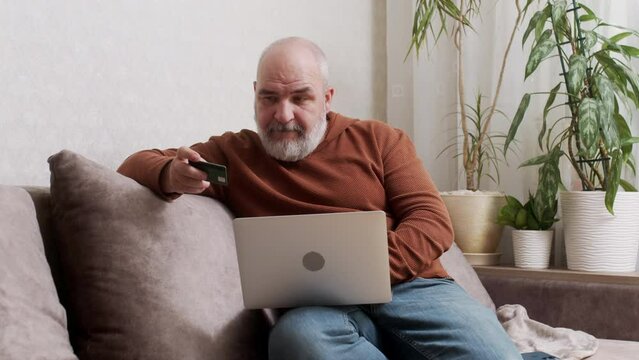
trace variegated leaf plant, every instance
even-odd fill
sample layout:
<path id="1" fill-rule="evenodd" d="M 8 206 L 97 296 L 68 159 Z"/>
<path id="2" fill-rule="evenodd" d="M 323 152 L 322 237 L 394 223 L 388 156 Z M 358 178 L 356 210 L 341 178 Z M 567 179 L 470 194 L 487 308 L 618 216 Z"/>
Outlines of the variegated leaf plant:
<path id="1" fill-rule="evenodd" d="M 561 182 L 558 163 L 561 157 L 567 157 L 580 179 L 584 190 L 602 190 L 606 192 L 605 205 L 610 213 L 614 214 L 614 202 L 619 185 L 627 191 L 637 191 L 629 182 L 621 179 L 622 168 L 627 165 L 635 174 L 635 160 L 632 154 L 633 145 L 639 141 L 639 137 L 633 137 L 627 121 L 620 111 L 620 104 L 630 110 L 639 109 L 639 76 L 631 65 L 631 60 L 639 57 L 639 49 L 622 43 L 624 39 L 639 38 L 639 31 L 607 23 L 597 16 L 590 8 L 573 0 L 569 3 L 565 0 L 548 0 L 544 7 L 532 16 L 522 39 L 522 45 L 532 38 L 531 50 L 525 70 L 526 79 L 535 72 L 541 63 L 551 57 L 553 53 L 558 56 L 562 75 L 561 81 L 548 92 L 539 92 L 524 95 L 510 128 L 504 147 L 504 153 L 514 139 L 527 110 L 531 95 L 549 94 L 543 112 L 543 122 L 538 138 L 539 148 L 547 154 L 526 161 L 521 166 L 540 165 L 538 189 L 533 203 L 537 206 L 552 206 Z M 557 112 L 559 118 L 548 124 L 548 116 L 551 111 L 568 107 L 571 116 L 563 116 L 564 112 Z M 611 28 L 620 31 L 613 36 L 607 37 L 602 34 L 602 30 Z M 554 105 L 557 95 L 565 96 L 568 100 L 564 104 Z"/>

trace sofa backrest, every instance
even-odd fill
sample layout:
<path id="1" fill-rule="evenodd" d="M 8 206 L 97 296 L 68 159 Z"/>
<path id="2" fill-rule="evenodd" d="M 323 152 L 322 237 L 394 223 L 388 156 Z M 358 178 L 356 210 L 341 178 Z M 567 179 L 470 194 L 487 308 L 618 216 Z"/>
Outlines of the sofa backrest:
<path id="1" fill-rule="evenodd" d="M 50 187 L 40 186 L 22 186 L 30 195 L 34 203 L 38 222 L 43 241 L 46 257 L 49 264 L 56 288 L 59 294 L 63 294 L 62 287 L 62 277 L 60 273 L 59 258 L 55 244 L 53 227 L 52 222 L 52 208 L 50 191 Z"/>
<path id="2" fill-rule="evenodd" d="M 21 187 L 0 185 L 0 359 L 12 360 L 40 358 L 67 360 L 77 360 L 71 347 L 67 325 L 67 318 L 52 277 L 51 268 L 47 259 L 35 208 L 34 202 L 28 192 Z"/>

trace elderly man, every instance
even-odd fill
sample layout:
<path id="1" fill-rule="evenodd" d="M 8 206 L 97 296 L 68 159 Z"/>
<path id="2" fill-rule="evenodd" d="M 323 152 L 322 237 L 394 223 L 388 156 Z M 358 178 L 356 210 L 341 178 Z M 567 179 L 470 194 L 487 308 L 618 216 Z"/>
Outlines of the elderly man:
<path id="1" fill-rule="evenodd" d="M 273 328 L 269 341 L 269 354 L 271 359 L 461 359 L 517 359 L 521 358 L 492 312 L 469 297 L 447 274 L 438 259 L 452 243 L 453 236 L 449 217 L 434 185 L 416 155 L 413 145 L 403 132 L 378 121 L 358 121 L 330 111 L 334 90 L 328 83 L 328 66 L 322 50 L 310 41 L 299 38 L 284 38 L 265 48 L 260 59 L 254 84 L 257 133 L 248 130 L 211 137 L 207 142 L 177 149 L 141 151 L 128 158 L 118 170 L 168 199 L 187 193 L 210 196 L 224 202 L 236 216 L 253 216 L 382 210 L 387 213 L 388 239 L 393 299 L 390 303 L 332 307 L 300 307 L 287 311 Z M 207 183 L 205 173 L 189 165 L 189 161 L 203 160 L 226 165 L 233 183 L 227 187 Z"/>

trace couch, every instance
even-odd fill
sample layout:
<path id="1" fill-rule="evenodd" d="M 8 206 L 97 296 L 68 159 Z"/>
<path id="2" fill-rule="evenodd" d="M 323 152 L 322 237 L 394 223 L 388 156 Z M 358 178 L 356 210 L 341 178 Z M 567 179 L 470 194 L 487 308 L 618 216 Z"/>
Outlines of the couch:
<path id="1" fill-rule="evenodd" d="M 51 187 L 0 186 L 0 359 L 266 359 L 269 318 L 267 312 L 243 310 L 231 223 L 232 215 L 222 204 L 209 198 L 186 195 L 169 204 L 137 183 L 70 151 L 63 151 L 49 158 Z M 616 340 L 599 340 L 599 350 L 591 359 L 634 359 L 639 357 L 639 323 L 638 319 L 639 289 L 631 286 L 605 287 L 556 282 L 537 282 L 491 276 L 478 277 L 456 246 L 444 256 L 443 264 L 460 285 L 485 305 L 492 308 L 507 303 L 525 304 L 533 318 L 538 316 L 551 325 L 580 328 L 598 336 Z"/>

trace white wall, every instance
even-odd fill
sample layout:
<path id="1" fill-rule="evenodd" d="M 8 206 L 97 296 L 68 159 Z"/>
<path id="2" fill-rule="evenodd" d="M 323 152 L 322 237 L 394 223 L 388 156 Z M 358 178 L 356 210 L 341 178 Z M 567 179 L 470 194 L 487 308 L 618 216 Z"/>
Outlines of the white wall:
<path id="1" fill-rule="evenodd" d="M 455 117 L 444 119 L 454 108 L 456 72 L 448 57 L 454 55 L 451 49 L 439 46 L 437 50 L 445 52 L 447 56 L 434 56 L 429 58 L 426 53 L 421 53 L 418 60 L 413 52 L 406 58 L 411 41 L 410 31 L 412 27 L 414 5 L 412 1 L 387 1 L 387 64 L 388 68 L 387 81 L 388 85 L 387 96 L 388 123 L 405 131 L 410 135 L 415 145 L 417 152 L 438 188 L 443 191 L 456 188 L 457 167 L 447 154 L 437 157 L 440 152 L 456 134 Z M 439 76 L 437 83 L 431 80 Z M 442 99 L 454 99 L 447 103 Z"/>
<path id="2" fill-rule="evenodd" d="M 386 114 L 385 2 L 365 0 L 340 1 L 282 0 L 275 3 L 256 0 L 232 1 L 94 1 L 66 0 L 61 2 L 24 0 L 0 2 L 0 184 L 49 185 L 47 157 L 65 147 L 114 169 L 132 152 L 145 148 L 189 145 L 225 131 L 253 128 L 252 89 L 256 63 L 262 49 L 276 38 L 295 35 L 306 37 L 318 43 L 325 51 L 329 59 L 332 85 L 337 87 L 333 110 L 355 117 L 384 119 Z"/>

